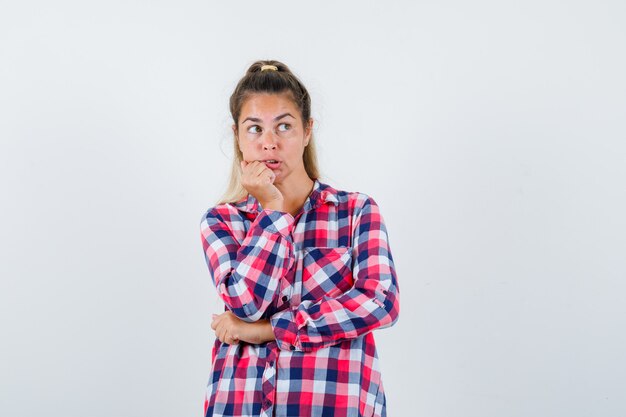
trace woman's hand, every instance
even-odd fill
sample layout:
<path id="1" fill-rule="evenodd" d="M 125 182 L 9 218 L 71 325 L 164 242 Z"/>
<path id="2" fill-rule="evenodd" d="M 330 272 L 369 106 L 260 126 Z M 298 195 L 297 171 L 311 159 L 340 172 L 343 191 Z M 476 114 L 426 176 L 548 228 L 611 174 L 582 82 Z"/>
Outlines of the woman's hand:
<path id="1" fill-rule="evenodd" d="M 269 168 L 261 161 L 255 161 L 249 162 L 245 161 L 241 161 L 242 175 L 241 182 L 243 187 L 258 200 L 263 208 L 271 208 L 267 205 L 272 205 L 272 208 L 277 207 L 282 208 L 284 198 L 281 192 L 273 183 L 276 177 L 273 171 Z"/>
<path id="2" fill-rule="evenodd" d="M 256 322 L 248 323 L 235 316 L 231 311 L 227 311 L 219 315 L 213 315 L 213 319 L 211 327 L 215 332 L 216 337 L 223 343 L 231 344 L 235 344 L 241 341 L 253 344 L 259 344 L 269 341 L 276 340 L 269 320 L 260 320 Z"/>

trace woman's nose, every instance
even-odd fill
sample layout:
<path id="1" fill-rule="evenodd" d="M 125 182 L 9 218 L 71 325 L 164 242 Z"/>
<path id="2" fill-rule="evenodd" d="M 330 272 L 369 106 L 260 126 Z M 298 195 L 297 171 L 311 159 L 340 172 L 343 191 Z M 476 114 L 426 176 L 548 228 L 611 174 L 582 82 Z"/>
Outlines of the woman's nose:
<path id="1" fill-rule="evenodd" d="M 277 145 L 276 140 L 276 138 L 273 132 L 267 132 L 264 136 L 262 142 L 264 150 L 265 149 L 275 149 Z"/>

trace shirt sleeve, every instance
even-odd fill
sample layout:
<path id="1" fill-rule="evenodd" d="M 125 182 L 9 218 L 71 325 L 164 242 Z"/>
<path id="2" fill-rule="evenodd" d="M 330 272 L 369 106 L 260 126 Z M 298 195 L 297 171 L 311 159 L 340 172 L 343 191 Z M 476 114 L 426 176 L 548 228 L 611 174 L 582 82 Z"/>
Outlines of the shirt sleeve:
<path id="1" fill-rule="evenodd" d="M 251 223 L 246 234 L 243 230 L 243 221 L 239 219 L 231 220 L 232 213 L 227 209 L 214 208 L 207 211 L 201 222 L 201 235 L 205 258 L 210 273 L 219 295 L 229 310 L 244 321 L 251 322 L 259 320 L 278 293 L 280 280 L 294 264 L 293 243 L 290 234 L 294 224 L 294 218 L 290 213 L 268 209 L 262 210 Z"/>
<path id="2" fill-rule="evenodd" d="M 372 197 L 367 197 L 354 223 L 353 242 L 353 270 L 354 286 L 336 298 L 324 297 L 317 302 L 305 301 L 289 309 L 278 312 L 271 316 L 270 321 L 278 346 L 282 349 L 308 352 L 339 343 L 344 340 L 358 337 L 377 328 L 386 328 L 396 323 L 399 313 L 399 289 L 393 260 L 390 250 L 387 231 L 377 204 Z"/>

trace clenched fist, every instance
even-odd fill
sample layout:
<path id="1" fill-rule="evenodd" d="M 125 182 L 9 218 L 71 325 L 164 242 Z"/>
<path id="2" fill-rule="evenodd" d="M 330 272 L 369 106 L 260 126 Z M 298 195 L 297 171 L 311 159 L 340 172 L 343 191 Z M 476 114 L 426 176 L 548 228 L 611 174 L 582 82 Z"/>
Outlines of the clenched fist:
<path id="1" fill-rule="evenodd" d="M 284 199 L 282 194 L 278 188 L 273 184 L 276 176 L 272 170 L 266 166 L 264 162 L 260 161 L 255 161 L 249 162 L 245 161 L 241 161 L 242 175 L 241 182 L 243 187 L 253 196 L 258 200 L 263 208 L 267 208 L 270 203 L 282 205 Z"/>
<path id="2" fill-rule="evenodd" d="M 240 342 L 245 342 L 253 344 L 258 344 L 269 341 L 274 340 L 274 334 L 270 322 L 266 319 L 262 319 L 255 322 L 246 322 L 237 317 L 230 311 L 226 311 L 218 315 L 214 314 L 211 327 L 215 332 L 215 336 L 222 342 L 228 344 L 236 344 Z"/>

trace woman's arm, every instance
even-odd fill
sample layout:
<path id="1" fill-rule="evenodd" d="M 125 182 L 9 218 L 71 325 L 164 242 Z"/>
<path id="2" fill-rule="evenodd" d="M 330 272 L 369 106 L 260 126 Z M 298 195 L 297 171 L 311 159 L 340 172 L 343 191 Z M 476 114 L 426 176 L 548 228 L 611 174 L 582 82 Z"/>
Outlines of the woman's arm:
<path id="1" fill-rule="evenodd" d="M 258 320 L 266 310 L 279 290 L 279 281 L 294 264 L 293 243 L 290 234 L 294 224 L 294 218 L 290 213 L 268 209 L 261 211 L 250 225 L 246 235 L 241 242 L 244 226 L 243 222 L 232 209 L 224 205 L 215 207 L 204 215 L 201 222 L 201 236 L 206 261 L 219 295 L 229 310 L 244 321 L 251 322 Z M 239 240 L 234 236 L 239 235 Z"/>
<path id="2" fill-rule="evenodd" d="M 377 203 L 370 197 L 359 192 L 360 203 L 353 230 L 353 271 L 354 284 L 351 289 L 334 298 L 325 297 L 316 302 L 305 301 L 294 307 L 274 314 L 270 320 L 274 335 L 281 349 L 304 351 L 311 351 L 332 345 L 344 340 L 354 338 L 378 328 L 389 327 L 397 321 L 399 313 L 399 291 L 395 269 L 389 245 L 387 231 Z"/>
<path id="3" fill-rule="evenodd" d="M 229 344 L 234 344 L 242 341 L 253 344 L 259 344 L 274 340 L 274 334 L 270 322 L 266 319 L 262 319 L 255 322 L 249 323 L 242 320 L 229 311 L 227 311 L 219 315 L 214 314 L 211 328 L 215 331 L 215 335 L 221 342 Z"/>

